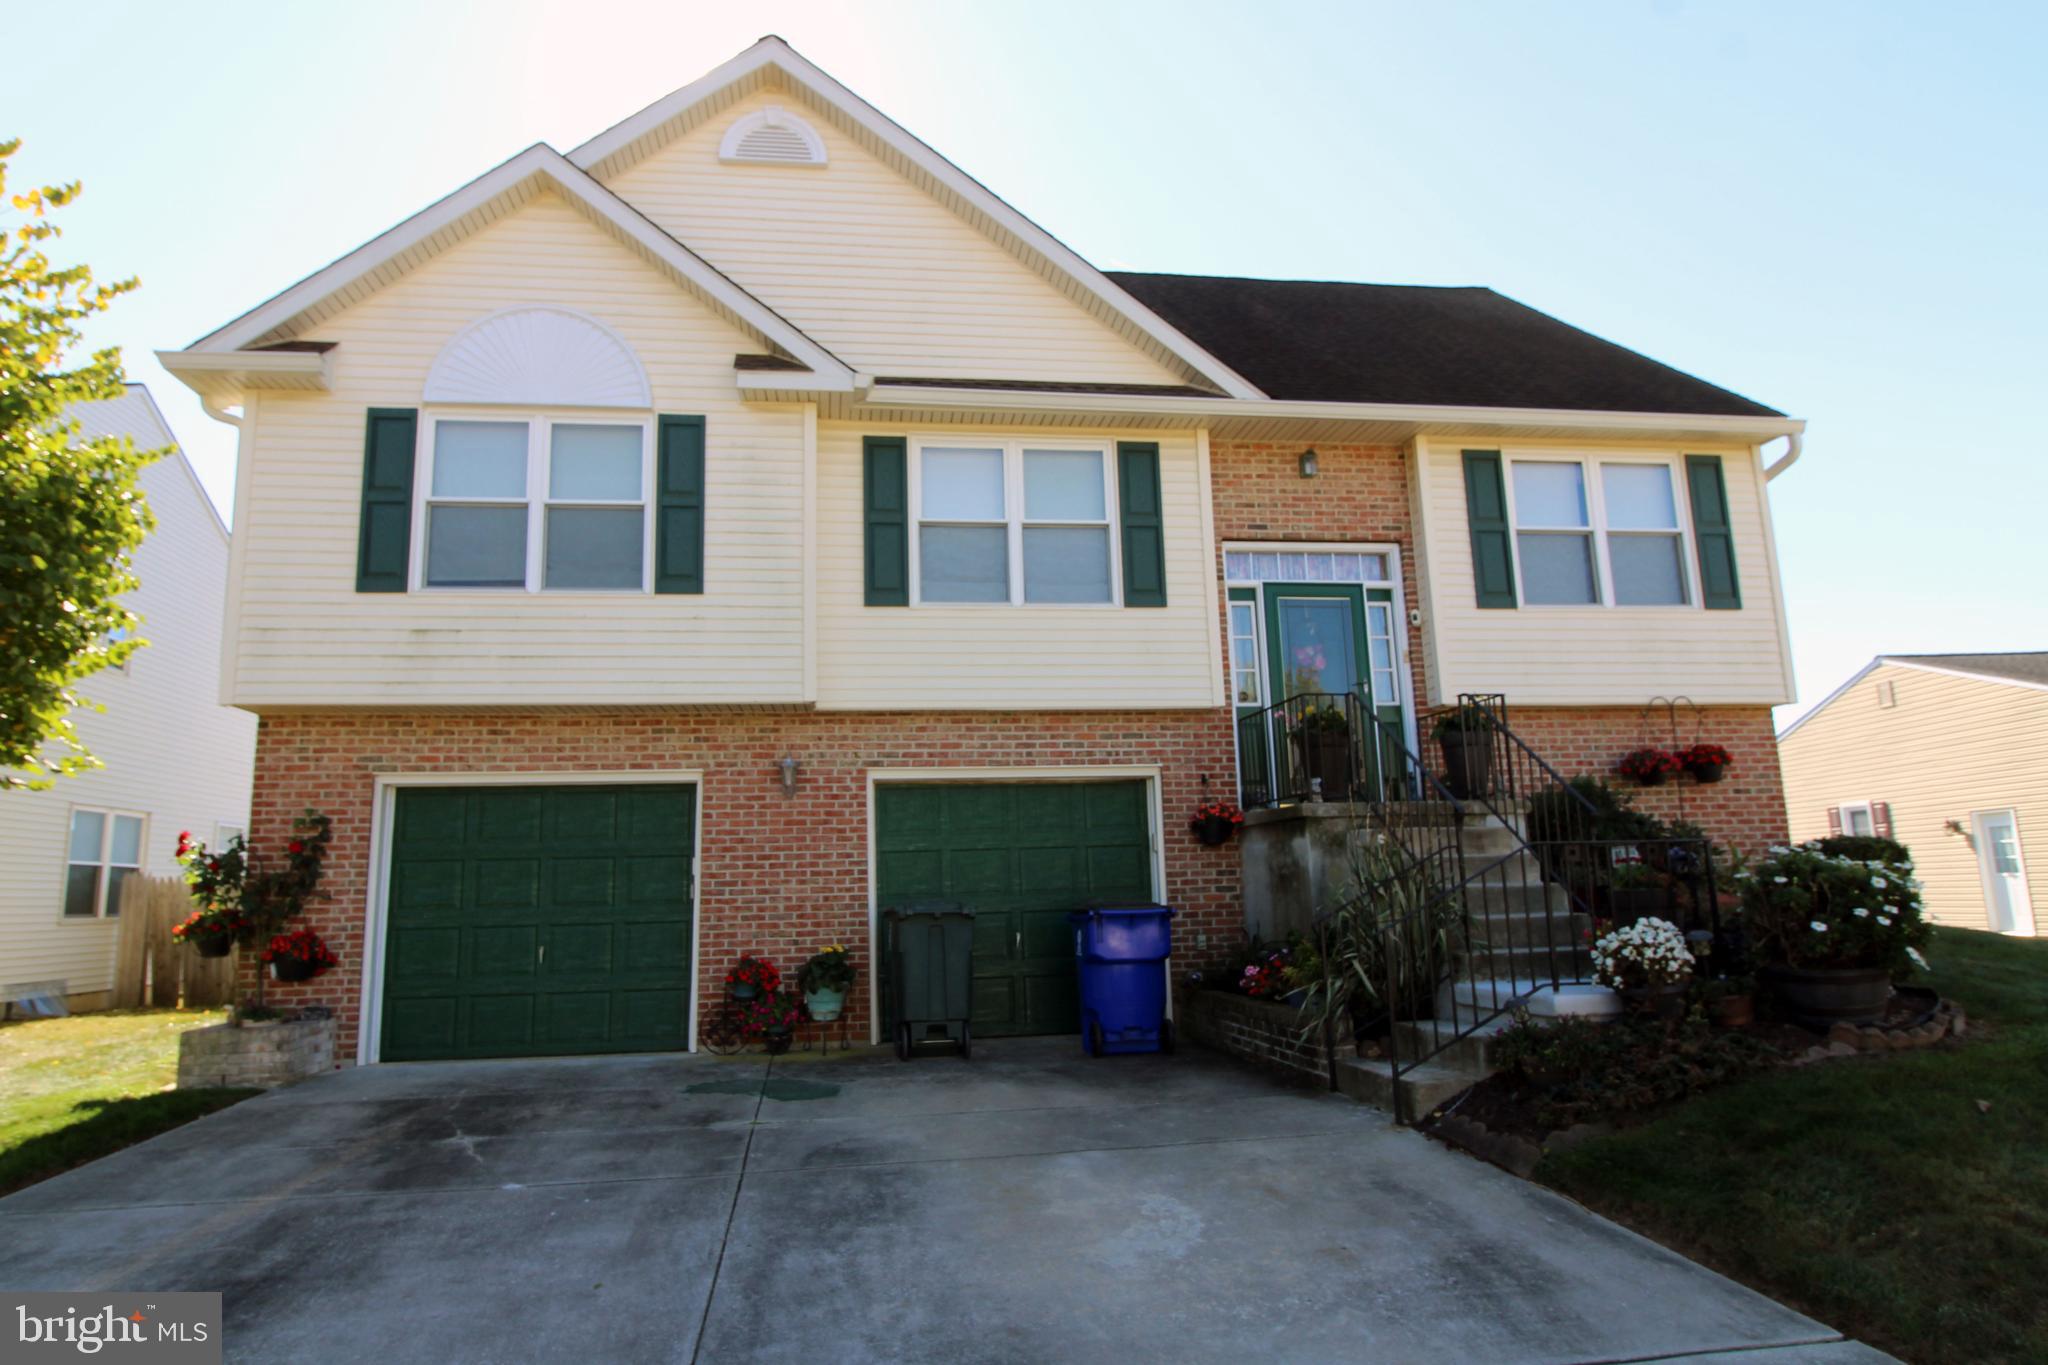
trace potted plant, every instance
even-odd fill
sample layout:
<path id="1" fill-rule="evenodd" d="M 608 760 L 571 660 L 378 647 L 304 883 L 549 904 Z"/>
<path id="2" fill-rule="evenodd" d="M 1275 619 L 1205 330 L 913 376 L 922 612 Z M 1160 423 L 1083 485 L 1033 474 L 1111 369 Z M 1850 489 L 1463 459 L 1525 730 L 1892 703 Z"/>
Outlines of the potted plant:
<path id="1" fill-rule="evenodd" d="M 1754 1021 L 1754 979 L 1747 976 L 1719 977 L 1704 983 L 1702 993 L 1710 1019 L 1717 1027 L 1728 1028 L 1746 1027 Z"/>
<path id="2" fill-rule="evenodd" d="M 1678 756 L 1664 750 L 1646 747 L 1631 752 L 1622 758 L 1617 766 L 1617 771 L 1626 779 L 1646 787 L 1662 785 L 1670 776 L 1682 769 Z"/>
<path id="3" fill-rule="evenodd" d="M 180 832 L 176 855 L 201 912 L 186 921 L 187 933 L 173 935 L 209 956 L 223 956 L 235 942 L 247 946 L 270 942 L 290 919 L 303 914 L 310 902 L 324 894 L 318 891 L 326 848 L 332 837 L 332 820 L 310 808 L 295 819 L 281 859 L 257 859 L 239 835 L 218 850 L 210 850 L 187 831 Z M 270 974 L 258 968 L 253 998 L 235 1010 L 233 1023 L 259 1022 L 275 1014 L 264 1005 L 264 984 Z M 233 926 L 223 938 L 221 923 Z"/>
<path id="4" fill-rule="evenodd" d="M 801 1018 L 802 1003 L 785 991 L 769 987 L 742 1005 L 742 1027 L 747 1037 L 758 1039 L 771 1056 L 787 1052 L 792 1043 L 794 1031 Z"/>
<path id="5" fill-rule="evenodd" d="M 303 928 L 290 934 L 274 936 L 259 957 L 268 965 L 273 979 L 283 982 L 302 982 L 318 977 L 338 964 L 338 957 L 313 929 Z"/>
<path id="6" fill-rule="evenodd" d="M 1351 727 L 1344 710 L 1336 704 L 1311 704 L 1296 713 L 1292 723 L 1292 740 L 1299 754 L 1304 776 L 1325 796 L 1340 799 L 1347 797 L 1354 778 Z"/>
<path id="7" fill-rule="evenodd" d="M 1694 956 L 1678 926 L 1659 918 L 1646 918 L 1603 935 L 1593 944 L 1594 981 L 1612 988 L 1637 1007 L 1653 1009 L 1661 1018 L 1674 1022 L 1684 1017 L 1686 991 L 1693 975 Z"/>
<path id="8" fill-rule="evenodd" d="M 781 983 L 780 971 L 767 959 L 745 954 L 725 976 L 725 982 L 732 1000 L 743 1002 L 754 1000 L 757 996 L 776 991 Z"/>
<path id="9" fill-rule="evenodd" d="M 1462 799 L 1483 796 L 1491 790 L 1494 758 L 1493 721 L 1489 713 L 1476 707 L 1461 707 L 1441 715 L 1433 725 L 1432 734 L 1439 748 L 1450 793 Z"/>
<path id="10" fill-rule="evenodd" d="M 171 929 L 171 936 L 174 941 L 192 946 L 200 957 L 215 958 L 227 956 L 247 926 L 238 911 L 208 907 L 195 911 Z"/>
<path id="11" fill-rule="evenodd" d="M 1710 743 L 1697 743 L 1677 755 L 1682 767 L 1701 784 L 1712 784 L 1722 781 L 1726 769 L 1733 762 L 1729 752 L 1721 745 Z"/>
<path id="12" fill-rule="evenodd" d="M 1188 825 L 1204 846 L 1216 846 L 1227 842 L 1244 820 L 1244 814 L 1239 807 L 1229 801 L 1215 801 L 1200 805 Z"/>
<path id="13" fill-rule="evenodd" d="M 1894 983 L 1925 964 L 1918 951 L 1931 937 L 1910 861 L 1895 863 L 1828 854 L 1817 841 L 1791 848 L 1779 847 L 1737 874 L 1743 889 L 1743 918 L 1760 985 L 1794 1012 L 1812 1021 L 1869 1021 L 1884 1014 Z"/>
<path id="14" fill-rule="evenodd" d="M 798 973 L 798 983 L 803 995 L 805 1008 L 813 1020 L 821 1023 L 836 1021 L 842 1012 L 845 995 L 853 983 L 855 976 L 849 953 L 842 945 L 832 945 L 822 949 L 803 964 Z"/>
<path id="15" fill-rule="evenodd" d="M 1649 862 L 1637 860 L 1612 864 L 1608 877 L 1608 906 L 1611 917 L 1617 925 L 1625 926 L 1646 918 L 1659 916 L 1667 907 L 1669 889 L 1667 877 Z"/>

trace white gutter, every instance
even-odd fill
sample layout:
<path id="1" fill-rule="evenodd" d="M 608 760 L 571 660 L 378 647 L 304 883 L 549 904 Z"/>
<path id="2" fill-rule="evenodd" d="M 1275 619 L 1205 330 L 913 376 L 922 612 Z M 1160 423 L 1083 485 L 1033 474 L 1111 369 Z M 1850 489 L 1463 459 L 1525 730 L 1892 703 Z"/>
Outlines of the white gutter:
<path id="1" fill-rule="evenodd" d="M 1191 419 L 1268 417 L 1338 421 L 1367 421 L 1452 426 L 1549 426 L 1624 432 L 1680 427 L 1761 441 L 1783 436 L 1793 440 L 1795 452 L 1805 421 L 1792 418 L 1486 407 L 1377 404 L 1312 401 L 1079 393 L 876 384 L 864 401 L 873 407 L 940 407 L 1002 411 L 1048 411 L 1167 416 Z"/>
<path id="2" fill-rule="evenodd" d="M 212 397 L 200 394 L 200 405 L 207 416 L 232 427 L 241 428 L 244 418 L 233 414 L 220 407 Z"/>
<path id="3" fill-rule="evenodd" d="M 1803 439 L 1800 431 L 1791 431 L 1784 434 L 1788 444 L 1784 454 L 1764 469 L 1766 482 L 1771 481 L 1790 468 L 1800 457 L 1803 451 Z"/>

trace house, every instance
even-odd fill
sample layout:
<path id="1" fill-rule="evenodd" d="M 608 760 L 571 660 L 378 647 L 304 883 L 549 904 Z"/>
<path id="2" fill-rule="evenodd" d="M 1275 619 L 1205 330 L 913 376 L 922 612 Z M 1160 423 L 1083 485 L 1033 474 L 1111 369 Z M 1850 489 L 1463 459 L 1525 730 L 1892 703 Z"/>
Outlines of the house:
<path id="1" fill-rule="evenodd" d="M 978 1032 L 1073 1032 L 1073 950 L 1064 910 L 1092 900 L 1170 901 L 1182 952 L 1216 951 L 1243 932 L 1238 851 L 1187 834 L 1198 804 L 1238 793 L 1238 721 L 1304 687 L 1358 699 L 1418 747 L 1431 709 L 1471 692 L 1507 694 L 1523 738 L 1568 771 L 1606 770 L 1635 743 L 1649 697 L 1684 693 L 1736 759 L 1728 781 L 1684 794 L 1718 838 L 1756 847 L 1785 833 L 1770 712 L 1793 688 L 1767 500 L 1764 447 L 1803 424 L 1487 291 L 1104 273 L 773 36 L 566 154 L 537 144 L 162 362 L 218 412 L 238 407 L 241 450 L 222 699 L 260 716 L 254 836 L 275 843 L 307 807 L 336 822 L 320 927 L 345 966 L 287 996 L 337 1005 L 343 1051 L 361 1060 L 688 1047 L 739 953 L 765 953 L 786 967 L 829 941 L 853 944 L 863 975 L 853 1026 L 874 1029 L 872 934 L 878 907 L 933 898 L 976 908 Z"/>
<path id="2" fill-rule="evenodd" d="M 2033 907 L 2048 903 L 2048 727 L 2048 652 L 1880 655 L 1792 725 L 1780 737 L 1790 831 L 1800 841 L 1832 834 L 1874 834 L 1902 841 L 1914 858 L 1929 918 L 1940 924 L 2028 936 L 2043 932 Z"/>
<path id="3" fill-rule="evenodd" d="M 215 842 L 243 830 L 248 820 L 256 718 L 219 702 L 224 593 L 229 559 L 229 534 L 146 388 L 131 384 L 123 395 L 72 409 L 84 437 L 128 436 L 139 449 L 172 448 L 138 476 L 157 525 L 132 557 L 139 587 L 126 602 L 141 617 L 144 641 L 123 667 L 84 679 L 79 691 L 105 709 L 75 715 L 76 731 L 103 767 L 57 780 L 49 790 L 8 792 L 0 827 L 0 999 L 64 998 L 72 1009 L 104 1006 L 112 983 L 121 884 L 130 875 L 178 875 L 174 852 L 181 829 Z"/>

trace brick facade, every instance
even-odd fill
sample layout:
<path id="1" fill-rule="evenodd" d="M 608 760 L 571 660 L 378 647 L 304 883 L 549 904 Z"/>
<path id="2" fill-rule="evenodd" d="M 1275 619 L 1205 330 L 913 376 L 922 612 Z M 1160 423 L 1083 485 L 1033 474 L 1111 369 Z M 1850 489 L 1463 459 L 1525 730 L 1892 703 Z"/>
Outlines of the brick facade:
<path id="1" fill-rule="evenodd" d="M 849 999 L 855 1036 L 863 1036 L 868 1022 L 867 787 L 870 768 L 1021 768 L 1155 765 L 1160 769 L 1167 899 L 1183 912 L 1175 934 L 1192 948 L 1242 925 L 1236 847 L 1204 848 L 1186 831 L 1185 820 L 1204 795 L 1228 792 L 1232 767 L 1231 734 L 1226 712 L 851 714 L 665 711 L 498 714 L 392 713 L 301 713 L 264 716 L 259 735 L 250 837 L 260 850 L 279 847 L 294 817 L 310 806 L 335 821 L 320 900 L 307 917 L 343 959 L 341 967 L 308 984 L 270 984 L 268 997 L 281 1004 L 325 1003 L 337 1010 L 337 1057 L 353 1060 L 359 1023 L 369 884 L 373 779 L 379 774 L 701 771 L 698 994 L 700 1002 L 718 997 L 726 968 L 743 952 L 763 953 L 788 969 L 827 942 L 852 947 L 861 979 Z M 788 753 L 802 763 L 796 796 L 784 796 L 776 761 Z"/>

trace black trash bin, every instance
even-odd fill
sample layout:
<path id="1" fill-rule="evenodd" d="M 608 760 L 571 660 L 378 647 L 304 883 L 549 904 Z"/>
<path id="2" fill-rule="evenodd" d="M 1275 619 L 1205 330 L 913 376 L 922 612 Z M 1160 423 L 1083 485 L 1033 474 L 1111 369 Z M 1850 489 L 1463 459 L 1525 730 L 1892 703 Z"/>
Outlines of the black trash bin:
<path id="1" fill-rule="evenodd" d="M 971 1056 L 974 914 L 955 904 L 926 903 L 883 910 L 886 1015 L 898 1056 L 907 1061 L 916 1049 L 928 1042 L 952 1042 L 963 1058 Z"/>

